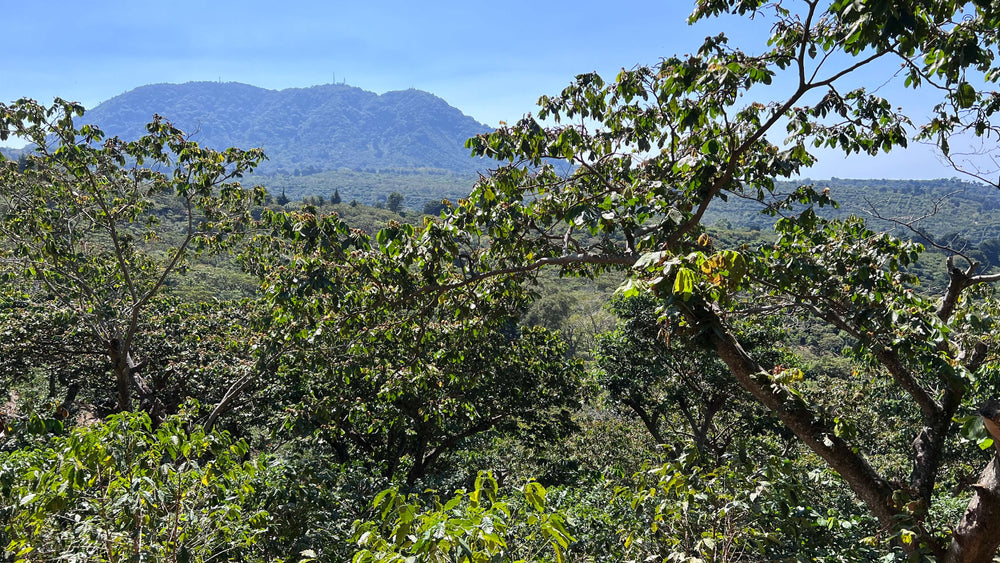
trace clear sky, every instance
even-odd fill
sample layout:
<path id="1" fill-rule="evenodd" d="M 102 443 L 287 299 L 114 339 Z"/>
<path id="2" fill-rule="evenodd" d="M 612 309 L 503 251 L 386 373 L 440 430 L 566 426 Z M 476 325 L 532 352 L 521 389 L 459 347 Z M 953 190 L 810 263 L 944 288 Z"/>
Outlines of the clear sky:
<path id="1" fill-rule="evenodd" d="M 558 93 L 576 74 L 596 70 L 609 79 L 623 67 L 652 63 L 667 55 L 694 51 L 706 35 L 725 32 L 739 42 L 758 41 L 768 33 L 767 23 L 733 19 L 713 20 L 691 29 L 685 22 L 695 3 L 687 0 L 582 0 L 573 2 L 525 0 L 495 2 L 440 0 L 421 2 L 390 0 L 286 0 L 278 2 L 215 0 L 38 0 L 31 2 L 0 0 L 4 25 L 0 40 L 0 101 L 10 101 L 25 96 L 49 103 L 56 96 L 76 100 L 89 107 L 143 84 L 210 80 L 243 82 L 270 89 L 304 87 L 337 81 L 379 93 L 413 87 L 433 93 L 481 122 L 495 126 L 502 120 L 512 122 L 533 109 L 539 95 Z M 928 148 L 919 148 L 880 159 L 824 156 L 808 177 L 930 178 L 955 176 Z M 886 77 L 877 73 L 861 78 L 878 87 Z"/>

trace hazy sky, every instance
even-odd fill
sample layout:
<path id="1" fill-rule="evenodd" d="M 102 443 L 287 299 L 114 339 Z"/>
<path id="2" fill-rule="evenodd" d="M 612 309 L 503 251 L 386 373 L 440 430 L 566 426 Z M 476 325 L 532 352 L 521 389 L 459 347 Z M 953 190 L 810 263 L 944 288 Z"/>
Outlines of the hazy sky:
<path id="1" fill-rule="evenodd" d="M 558 93 L 576 74 L 596 70 L 609 79 L 622 67 L 654 63 L 664 56 L 694 51 L 706 35 L 724 32 L 747 45 L 767 36 L 768 24 L 743 20 L 713 20 L 691 29 L 685 21 L 694 4 L 686 0 L 650 0 L 549 2 L 535 0 L 402 2 L 393 0 L 343 1 L 286 0 L 281 2 L 190 0 L 101 0 L 16 2 L 1 0 L 4 27 L 0 40 L 0 100 L 9 101 L 25 96 L 49 103 L 56 96 L 76 100 L 89 107 L 146 83 L 233 80 L 271 89 L 309 86 L 337 81 L 379 93 L 412 87 L 432 92 L 477 120 L 496 127 L 500 120 L 513 121 L 532 110 L 539 95 Z M 941 165 L 931 149 L 920 147 L 888 158 L 851 158 L 830 155 L 806 174 L 812 177 L 934 178 L 956 175 Z M 881 69 L 860 78 L 869 87 L 879 87 L 893 71 Z M 906 101 L 919 114 L 928 102 L 912 94 Z"/>

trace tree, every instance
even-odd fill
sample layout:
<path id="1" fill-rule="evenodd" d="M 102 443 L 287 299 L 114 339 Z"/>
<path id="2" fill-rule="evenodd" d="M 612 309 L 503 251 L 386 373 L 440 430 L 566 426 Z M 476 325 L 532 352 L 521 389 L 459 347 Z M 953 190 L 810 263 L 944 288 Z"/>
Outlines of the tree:
<path id="1" fill-rule="evenodd" d="M 149 305 L 192 254 L 229 247 L 242 236 L 252 223 L 251 206 L 264 200 L 264 189 L 244 190 L 236 180 L 253 169 L 264 156 L 259 150 L 228 149 L 221 152 L 201 147 L 157 115 L 147 127 L 148 134 L 132 142 L 106 137 L 98 127 L 87 125 L 77 128 L 73 119 L 84 114 L 81 105 L 57 99 L 49 108 L 25 99 L 0 107 L 0 140 L 13 135 L 35 144 L 26 167 L 10 161 L 0 162 L 0 231 L 3 269 L 33 284 L 29 297 L 55 305 L 72 341 L 73 353 L 103 357 L 114 378 L 119 412 L 131 409 L 133 396 L 137 392 L 143 408 L 155 412 L 158 399 L 143 370 L 148 365 L 135 346 L 136 336 L 145 321 Z M 157 233 L 155 207 L 176 201 L 184 219 L 181 233 Z M 147 251 L 139 241 L 149 242 L 162 236 L 167 247 L 155 254 Z M 45 340 L 24 345 L 42 346 Z"/>
<path id="2" fill-rule="evenodd" d="M 66 419 L 73 410 L 79 392 L 98 382 L 107 383 L 107 360 L 86 353 L 87 349 L 76 345 L 86 338 L 62 311 L 48 303 L 30 299 L 25 293 L 17 292 L 0 298 L 0 334 L 4 334 L 0 346 L 0 381 L 12 391 L 26 384 L 43 383 L 47 386 L 47 401 L 55 404 L 56 417 Z M 104 406 L 113 407 L 113 401 Z"/>
<path id="3" fill-rule="evenodd" d="M 748 436 L 765 431 L 770 424 L 769 418 L 728 373 L 725 365 L 712 351 L 675 341 L 663 335 L 670 330 L 659 322 L 656 309 L 659 302 L 649 295 L 626 298 L 616 294 L 609 306 L 620 319 L 616 330 L 598 336 L 595 351 L 598 380 L 612 404 L 636 415 L 658 444 L 668 444 L 681 451 L 689 441 L 697 451 L 718 464 L 731 451 L 734 441 L 745 441 Z M 794 358 L 775 344 L 782 340 L 781 332 L 763 319 L 757 318 L 739 327 L 740 344 L 757 353 L 770 373 L 793 380 L 803 372 L 793 364 Z"/>
<path id="4" fill-rule="evenodd" d="M 387 196 L 386 203 L 386 208 L 394 213 L 398 213 L 401 208 L 404 196 L 398 192 L 394 191 Z"/>
<path id="5" fill-rule="evenodd" d="M 339 193 L 339 189 L 335 189 L 334 194 L 330 197 L 330 201 L 329 199 L 331 205 L 336 205 L 341 203 L 342 202 L 341 197 Z"/>
<path id="6" fill-rule="evenodd" d="M 570 415 L 580 407 L 583 366 L 567 358 L 565 347 L 555 336 L 541 329 L 503 333 L 486 329 L 460 328 L 443 323 L 441 327 L 425 334 L 419 358 L 402 356 L 396 346 L 369 346 L 369 353 L 396 360 L 376 360 L 362 356 L 330 365 L 321 360 L 335 354 L 340 346 L 328 339 L 313 339 L 322 352 L 303 370 L 315 375 L 308 382 L 309 395 L 301 404 L 298 424 L 322 429 L 318 437 L 331 446 L 338 462 L 362 461 L 382 471 L 386 478 L 404 478 L 408 487 L 442 469 L 452 454 L 477 442 L 480 435 L 505 434 L 532 441 L 545 442 L 566 434 L 572 427 Z"/>
<path id="7" fill-rule="evenodd" d="M 270 315 L 260 323 L 269 333 L 260 350 L 282 350 L 276 373 L 300 430 L 314 435 L 342 463 L 361 461 L 393 478 L 403 476 L 409 486 L 433 471 L 440 461 L 483 433 L 501 432 L 542 439 L 558 435 L 571 427 L 570 414 L 579 408 L 584 388 L 582 364 L 569 358 L 563 341 L 541 328 L 520 330 L 510 319 L 524 299 L 520 289 L 500 279 L 488 294 L 464 295 L 458 292 L 426 293 L 418 303 L 411 300 L 411 291 L 435 276 L 434 270 L 449 274 L 434 253 L 418 256 L 410 240 L 415 228 L 392 221 L 373 238 L 360 229 L 350 228 L 335 214 L 323 216 L 305 213 L 269 213 L 264 220 L 272 229 L 247 248 L 243 261 L 261 278 Z M 425 241 L 449 244 L 444 232 L 436 232 L 428 225 Z"/>
<path id="8" fill-rule="evenodd" d="M 280 206 L 284 206 L 288 204 L 291 200 L 287 196 L 283 188 L 281 194 L 275 198 L 275 202 Z"/>
<path id="9" fill-rule="evenodd" d="M 438 201 L 433 200 L 429 200 L 424 204 L 423 209 L 423 213 L 426 215 L 438 216 L 448 207 L 448 203 L 444 200 Z"/>
<path id="10" fill-rule="evenodd" d="M 892 537 L 900 550 L 929 553 L 949 561 L 989 561 L 1000 542 L 1000 459 L 978 460 L 986 466 L 963 518 L 950 527 L 928 517 L 937 502 L 955 502 L 938 486 L 948 464 L 946 449 L 959 448 L 956 415 L 975 412 L 976 404 L 999 393 L 988 351 L 996 346 L 996 302 L 985 287 L 1000 277 L 977 274 L 978 264 L 949 265 L 950 285 L 940 297 L 911 291 L 918 280 L 905 270 L 920 255 L 918 246 L 870 231 L 859 220 L 827 221 L 814 210 L 833 203 L 827 194 L 804 185 L 790 194 L 774 193 L 774 178 L 794 176 L 815 161 L 810 146 L 871 154 L 907 145 L 910 119 L 894 110 L 895 104 L 861 88 L 843 91 L 840 86 L 858 70 L 884 62 L 897 66 L 908 86 L 934 85 L 944 99 L 937 115 L 917 132 L 947 150 L 949 133 L 964 127 L 986 135 L 989 117 L 1000 107 L 998 94 L 978 91 L 966 78 L 973 71 L 995 77 L 1000 6 L 987 2 L 861 2 L 806 0 L 792 7 L 760 1 L 702 0 L 691 20 L 727 13 L 771 19 L 773 33 L 766 50 L 754 55 L 730 47 L 725 36 L 708 37 L 695 54 L 623 71 L 609 84 L 596 74 L 582 74 L 558 96 L 540 98 L 539 121 L 531 116 L 469 141 L 473 153 L 507 162 L 480 182 L 443 228 L 490 238 L 490 245 L 475 248 L 461 264 L 466 278 L 445 285 L 461 289 L 494 276 L 528 275 L 545 265 L 591 275 L 617 268 L 630 272 L 625 295 L 651 293 L 660 299 L 665 327 L 715 351 L 737 383 L 844 480 L 879 523 L 883 531 L 871 541 Z M 892 446 L 896 462 L 864 446 L 846 394 L 839 413 L 827 411 L 822 386 L 807 387 L 777 375 L 739 342 L 738 322 L 763 310 L 806 316 L 851 336 L 860 370 L 847 386 L 861 394 L 865 381 L 876 378 L 907 398 L 905 420 L 892 423 L 900 440 Z M 777 222 L 778 242 L 757 249 L 715 248 L 700 226 L 707 207 L 730 197 L 758 199 L 769 213 L 788 215 Z M 769 139 L 783 125 L 789 135 L 781 146 Z M 909 474 L 906 484 L 889 478 Z"/>

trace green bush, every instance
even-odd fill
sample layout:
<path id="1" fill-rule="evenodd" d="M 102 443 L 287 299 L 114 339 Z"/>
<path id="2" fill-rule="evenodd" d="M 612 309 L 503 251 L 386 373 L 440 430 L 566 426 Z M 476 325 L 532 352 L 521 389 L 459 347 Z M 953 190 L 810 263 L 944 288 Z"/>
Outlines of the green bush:
<path id="1" fill-rule="evenodd" d="M 216 559 L 252 561 L 262 559 L 256 546 L 269 518 L 266 512 L 245 509 L 244 502 L 254 491 L 252 482 L 261 465 L 242 461 L 248 452 L 245 442 L 232 440 L 226 433 L 207 433 L 197 426 L 189 427 L 183 417 L 171 417 L 155 429 L 146 413 L 121 413 L 102 422 L 60 433 L 57 424 L 26 425 L 23 431 L 46 436 L 38 446 L 0 454 L 0 506 L 10 507 L 1 513 L 6 555 L 17 561 L 104 561 L 145 560 L 195 562 Z"/>

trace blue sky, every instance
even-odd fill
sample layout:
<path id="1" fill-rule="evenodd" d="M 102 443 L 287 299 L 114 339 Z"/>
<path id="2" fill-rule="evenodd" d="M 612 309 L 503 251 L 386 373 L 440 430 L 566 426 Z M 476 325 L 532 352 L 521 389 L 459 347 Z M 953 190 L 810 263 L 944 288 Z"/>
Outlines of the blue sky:
<path id="1" fill-rule="evenodd" d="M 545 2 L 536 0 L 402 2 L 393 0 L 337 1 L 288 0 L 277 2 L 101 0 L 43 1 L 3 3 L 4 31 L 0 39 L 0 101 L 10 101 L 25 96 L 49 103 L 55 96 L 76 100 L 89 107 L 143 84 L 208 80 L 237 81 L 272 89 L 309 86 L 337 81 L 379 93 L 412 87 L 432 92 L 477 120 L 495 126 L 500 120 L 513 121 L 532 110 L 539 95 L 558 93 L 576 74 L 595 70 L 610 78 L 621 68 L 657 61 L 660 57 L 694 51 L 706 35 L 725 32 L 741 44 L 759 41 L 767 35 L 767 23 L 733 19 L 711 20 L 691 29 L 685 21 L 694 4 L 686 0 Z M 933 178 L 957 175 L 939 163 L 931 148 L 919 148 L 879 159 L 826 155 L 807 175 L 813 177 Z M 873 88 L 886 80 L 885 69 L 859 78 Z M 918 115 L 928 101 L 908 94 L 906 101 Z M 886 85 L 887 98 L 897 87 Z"/>

